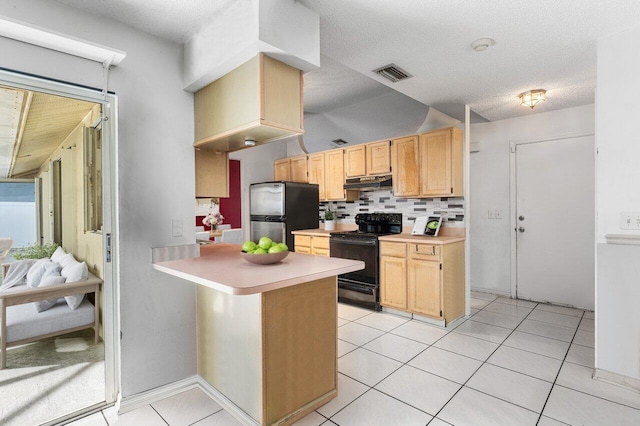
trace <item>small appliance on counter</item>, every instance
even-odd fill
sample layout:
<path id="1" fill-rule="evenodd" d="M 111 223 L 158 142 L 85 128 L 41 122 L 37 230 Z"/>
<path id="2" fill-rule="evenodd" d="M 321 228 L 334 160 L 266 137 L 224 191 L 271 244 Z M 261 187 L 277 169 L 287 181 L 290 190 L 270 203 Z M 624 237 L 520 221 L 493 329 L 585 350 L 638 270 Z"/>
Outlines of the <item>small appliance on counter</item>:
<path id="1" fill-rule="evenodd" d="M 319 186 L 315 184 L 279 181 L 275 182 L 254 183 L 250 185 L 250 239 L 257 242 L 261 237 L 266 236 L 277 242 L 282 242 L 286 243 L 290 251 L 294 251 L 294 238 L 290 231 L 305 229 L 315 229 L 319 227 Z"/>
<path id="2" fill-rule="evenodd" d="M 359 229 L 355 231 L 335 232 L 330 235 L 330 257 L 335 257 L 356 260 L 361 260 L 365 262 L 365 269 L 345 274 L 338 275 L 338 301 L 378 311 L 381 310 L 379 295 L 380 284 L 379 269 L 379 244 L 378 237 L 383 235 L 398 234 L 402 233 L 402 213 L 367 213 L 365 214 L 357 214 L 355 219 Z"/>

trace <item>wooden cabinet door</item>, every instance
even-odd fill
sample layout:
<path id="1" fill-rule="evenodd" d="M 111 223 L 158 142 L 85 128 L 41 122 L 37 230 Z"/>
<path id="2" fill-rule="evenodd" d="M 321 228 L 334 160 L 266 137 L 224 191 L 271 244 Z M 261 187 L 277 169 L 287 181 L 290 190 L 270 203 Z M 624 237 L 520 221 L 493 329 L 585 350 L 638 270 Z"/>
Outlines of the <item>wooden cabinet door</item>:
<path id="1" fill-rule="evenodd" d="M 394 196 L 399 197 L 420 196 L 420 190 L 418 158 L 419 147 L 418 137 L 416 135 L 392 140 L 391 156 L 393 175 L 393 188 Z"/>
<path id="2" fill-rule="evenodd" d="M 404 258 L 382 256 L 380 259 L 380 303 L 385 306 L 406 310 L 407 308 L 407 287 L 406 272 L 407 260 Z"/>
<path id="3" fill-rule="evenodd" d="M 290 157 L 290 177 L 293 182 L 307 183 L 307 155 L 300 155 L 302 156 Z"/>
<path id="4" fill-rule="evenodd" d="M 326 200 L 344 200 L 345 198 L 344 184 L 345 180 L 344 175 L 344 152 L 342 149 L 325 151 L 325 168 Z"/>
<path id="5" fill-rule="evenodd" d="M 367 172 L 366 167 L 366 145 L 360 145 L 344 149 L 345 176 L 348 178 L 364 176 Z"/>
<path id="6" fill-rule="evenodd" d="M 420 169 L 421 195 L 426 196 L 450 196 L 453 194 L 452 177 L 452 169 L 451 130 L 446 130 L 431 132 L 420 135 Z"/>
<path id="7" fill-rule="evenodd" d="M 224 198 L 229 196 L 228 173 L 228 154 L 201 149 L 195 149 L 195 185 L 196 197 L 203 198 L 220 197 Z"/>
<path id="8" fill-rule="evenodd" d="M 390 141 L 383 141 L 366 144 L 366 171 L 367 175 L 383 174 L 387 174 L 391 172 L 391 164 Z"/>
<path id="9" fill-rule="evenodd" d="M 325 179 L 325 156 L 324 152 L 314 154 L 308 155 L 307 159 L 308 177 L 308 183 L 319 184 L 319 200 L 326 200 Z"/>
<path id="10" fill-rule="evenodd" d="M 290 164 L 290 158 L 283 158 L 285 159 L 276 160 L 274 163 L 274 181 L 291 181 Z"/>
<path id="11" fill-rule="evenodd" d="M 442 287 L 440 264 L 439 262 L 410 259 L 407 262 L 407 276 L 408 306 L 410 311 L 436 318 L 442 318 Z"/>

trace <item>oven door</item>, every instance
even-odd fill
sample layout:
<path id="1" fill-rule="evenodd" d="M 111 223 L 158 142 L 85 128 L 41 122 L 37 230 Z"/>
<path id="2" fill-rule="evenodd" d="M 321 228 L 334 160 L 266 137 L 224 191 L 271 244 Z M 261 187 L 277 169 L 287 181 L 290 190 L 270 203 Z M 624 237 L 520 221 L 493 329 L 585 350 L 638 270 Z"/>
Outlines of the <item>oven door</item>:
<path id="1" fill-rule="evenodd" d="M 378 262 L 378 243 L 377 238 L 373 239 L 351 239 L 347 236 L 341 235 L 332 235 L 330 238 L 330 256 L 332 257 L 363 261 L 366 267 L 362 270 L 340 275 L 339 277 L 354 282 L 358 282 L 372 286 L 378 287 L 378 279 L 379 273 Z"/>

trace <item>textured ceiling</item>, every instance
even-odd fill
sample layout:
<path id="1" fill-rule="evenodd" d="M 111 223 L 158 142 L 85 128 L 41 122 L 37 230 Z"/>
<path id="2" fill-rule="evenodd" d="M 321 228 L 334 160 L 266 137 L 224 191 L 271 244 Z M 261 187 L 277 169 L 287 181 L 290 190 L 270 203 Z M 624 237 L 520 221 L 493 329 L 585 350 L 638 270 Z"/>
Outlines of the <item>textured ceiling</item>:
<path id="1" fill-rule="evenodd" d="M 491 120 L 495 120 L 593 103 L 596 78 L 596 40 L 601 35 L 637 26 L 640 21 L 640 0 L 478 0 L 474 1 L 454 0 L 296 0 L 321 16 L 321 53 L 424 104 L 446 111 L 468 103 L 475 112 Z M 188 2 L 168 0 L 57 0 L 97 15 L 113 18 L 152 34 L 181 43 L 185 41 L 217 12 L 233 1 L 251 2 L 248 0 L 192 0 Z M 308 76 L 317 83 L 340 81 L 345 85 L 332 91 L 339 106 L 353 89 L 354 96 L 362 96 L 360 85 L 321 70 L 318 76 Z M 372 74 L 371 70 L 393 62 L 415 76 L 411 79 L 393 84 Z M 517 105 L 517 94 L 533 88 L 548 89 L 548 100 L 532 110 Z M 328 109 L 329 91 L 316 90 L 305 94 L 305 107 Z M 474 52 L 469 45 L 480 37 L 492 37 L 497 43 L 485 52 Z"/>

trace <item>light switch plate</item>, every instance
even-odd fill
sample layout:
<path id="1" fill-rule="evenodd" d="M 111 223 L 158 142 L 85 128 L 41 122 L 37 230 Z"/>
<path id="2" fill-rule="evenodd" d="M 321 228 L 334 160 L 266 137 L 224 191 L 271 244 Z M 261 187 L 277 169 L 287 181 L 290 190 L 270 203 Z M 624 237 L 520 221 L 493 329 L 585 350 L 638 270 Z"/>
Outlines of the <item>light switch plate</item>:
<path id="1" fill-rule="evenodd" d="M 496 209 L 495 212 L 495 219 L 502 219 L 503 215 L 502 214 L 502 210 L 498 209 Z"/>
<path id="2" fill-rule="evenodd" d="M 495 219 L 495 211 L 493 210 L 488 210 L 488 219 Z"/>
<path id="3" fill-rule="evenodd" d="M 183 235 L 183 221 L 180 219 L 176 219 L 172 220 L 172 236 L 175 237 L 182 237 Z"/>

